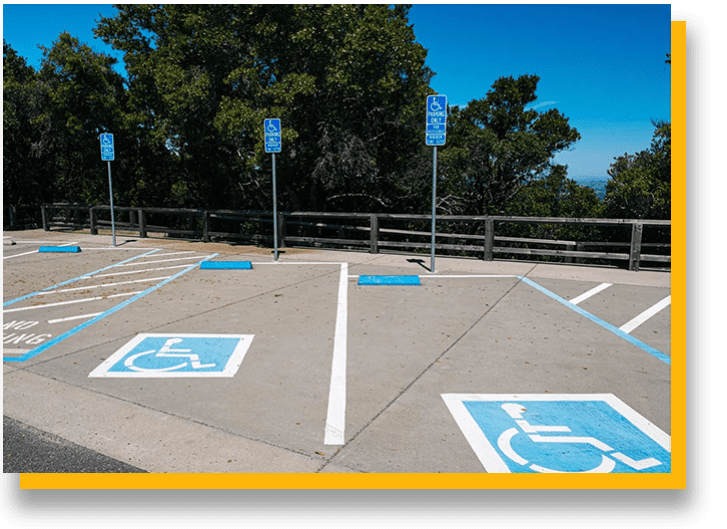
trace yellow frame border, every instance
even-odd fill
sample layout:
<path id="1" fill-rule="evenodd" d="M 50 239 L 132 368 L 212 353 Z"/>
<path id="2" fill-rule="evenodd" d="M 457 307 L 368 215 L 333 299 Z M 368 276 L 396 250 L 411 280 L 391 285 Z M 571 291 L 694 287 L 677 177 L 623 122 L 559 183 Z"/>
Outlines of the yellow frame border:
<path id="1" fill-rule="evenodd" d="M 458 474 L 396 473 L 388 474 L 95 474 L 20 474 L 20 489 L 576 489 L 686 489 L 686 481 L 686 63 L 686 21 L 672 21 L 671 31 L 672 192 L 672 382 L 671 399 L 672 421 L 672 472 L 668 474 L 488 474 L 484 473 Z"/>

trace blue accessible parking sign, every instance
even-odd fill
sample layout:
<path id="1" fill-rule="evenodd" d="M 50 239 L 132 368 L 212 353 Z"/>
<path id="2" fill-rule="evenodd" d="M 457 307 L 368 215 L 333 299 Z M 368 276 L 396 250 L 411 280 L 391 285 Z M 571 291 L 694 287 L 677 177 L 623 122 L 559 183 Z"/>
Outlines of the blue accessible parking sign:
<path id="1" fill-rule="evenodd" d="M 613 395 L 468 395 L 444 394 L 443 398 L 453 416 L 487 472 L 499 473 L 671 473 L 671 441 L 670 437 Z"/>
<path id="2" fill-rule="evenodd" d="M 272 119 L 264 119 L 264 128 L 265 150 L 266 153 L 280 153 L 281 151 L 282 140 L 281 135 L 281 126 L 280 119 L 276 118 Z"/>
<path id="3" fill-rule="evenodd" d="M 426 104 L 426 133 L 425 138 L 427 146 L 443 146 L 446 142 L 447 101 L 447 95 L 432 95 L 427 97 Z"/>
<path id="4" fill-rule="evenodd" d="M 114 161 L 115 159 L 114 139 L 113 134 L 109 133 L 102 133 L 99 137 L 101 147 L 101 151 L 102 161 Z"/>
<path id="5" fill-rule="evenodd" d="M 253 335 L 180 334 L 139 334 L 90 373 L 88 377 L 151 378 L 195 377 L 231 377 L 235 375 L 253 339 Z"/>

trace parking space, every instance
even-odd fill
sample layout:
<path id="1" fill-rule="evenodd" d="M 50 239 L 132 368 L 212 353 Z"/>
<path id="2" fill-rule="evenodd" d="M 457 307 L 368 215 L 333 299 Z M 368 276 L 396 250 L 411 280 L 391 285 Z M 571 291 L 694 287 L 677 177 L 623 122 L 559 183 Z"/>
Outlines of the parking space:
<path id="1" fill-rule="evenodd" d="M 404 256 L 318 251 L 285 253 L 278 262 L 251 249 L 199 244 L 172 245 L 133 240 L 112 251 L 100 238 L 81 235 L 79 254 L 40 254 L 29 249 L 4 253 L 4 412 L 9 416 L 150 471 L 156 471 L 421 472 L 519 471 L 484 464 L 517 452 L 531 455 L 516 461 L 516 470 L 535 459 L 544 444 L 523 429 L 504 452 L 485 447 L 495 459 L 480 457 L 488 432 L 481 426 L 474 442 L 470 431 L 484 408 L 468 404 L 467 395 L 544 395 L 612 395 L 587 406 L 612 406 L 638 425 L 640 416 L 668 439 L 671 429 L 669 274 L 440 258 L 436 274 L 430 274 L 419 260 Z M 582 455 L 599 471 L 667 471 L 664 455 L 642 456 L 612 447 L 608 453 Z M 153 419 L 176 424 L 167 434 L 159 429 L 144 442 L 132 433 Z M 363 277 L 417 277 L 415 282 L 363 284 Z M 93 399 L 103 400 L 106 421 L 94 420 Z M 202 269 L 202 263 L 248 263 L 228 269 Z M 623 466 L 619 454 L 634 462 L 662 459 L 661 466 L 645 463 Z M 218 463 L 220 446 L 232 454 L 227 466 Z M 534 450 L 521 449 L 522 440 L 534 439 Z M 474 410 L 468 420 L 452 410 Z M 445 395 L 459 395 L 460 408 Z M 172 439 L 187 436 L 184 447 Z M 131 456 L 125 447 L 131 443 L 136 447 Z M 595 450 L 607 445 L 584 443 Z M 44 402 L 37 387 L 49 393 Z"/>
<path id="2" fill-rule="evenodd" d="M 242 334 L 251 336 L 251 343 L 242 365 L 232 379 L 210 379 L 199 377 L 179 379 L 160 377 L 141 380 L 136 378 L 95 379 L 88 382 L 94 388 L 120 398 L 133 394 L 137 403 L 178 416 L 191 417 L 207 425 L 247 438 L 261 440 L 295 452 L 303 451 L 316 459 L 316 452 L 322 452 L 332 351 L 332 338 L 336 317 L 335 302 L 338 276 L 329 272 L 335 265 L 327 271 L 306 267 L 287 266 L 285 272 L 261 266 L 255 269 L 255 274 L 239 271 L 209 272 L 198 270 L 178 285 L 186 290 L 183 297 L 169 297 L 162 293 L 143 301 L 138 311 L 154 310 L 170 316 L 156 321 L 153 332 L 173 338 L 182 333 L 229 335 Z M 105 350 L 115 351 L 126 343 L 128 335 L 109 343 Z M 126 324 L 141 325 L 144 317 L 140 314 Z M 176 347 L 195 347 L 188 339 Z M 192 304 L 198 310 L 176 308 Z M 204 352 L 200 352 L 200 362 L 207 362 Z"/>
<path id="3" fill-rule="evenodd" d="M 361 382 L 362 402 L 374 379 L 382 385 L 369 392 L 369 402 L 389 389 L 385 410 L 348 445 L 338 462 L 368 471 L 399 472 L 425 468 L 427 472 L 481 472 L 483 468 L 461 433 L 452 429 L 452 416 L 440 395 L 451 393 L 478 395 L 484 391 L 495 394 L 560 394 L 607 393 L 617 395 L 666 432 L 670 431 L 670 366 L 560 303 L 554 301 L 516 278 L 481 277 L 449 279 L 445 290 L 445 278 L 422 279 L 432 295 L 420 294 L 429 299 L 428 304 L 410 293 L 403 297 L 403 288 L 375 291 L 378 303 L 398 315 L 380 326 L 361 326 L 352 336 L 368 334 L 365 344 L 377 333 L 391 346 L 385 351 L 367 351 L 367 366 L 382 365 L 385 369 L 358 367 L 351 371 L 366 373 Z M 398 369 L 408 387 L 391 383 Z M 405 322 L 401 314 L 408 314 L 412 317 Z M 575 285 L 559 285 L 572 290 Z"/>

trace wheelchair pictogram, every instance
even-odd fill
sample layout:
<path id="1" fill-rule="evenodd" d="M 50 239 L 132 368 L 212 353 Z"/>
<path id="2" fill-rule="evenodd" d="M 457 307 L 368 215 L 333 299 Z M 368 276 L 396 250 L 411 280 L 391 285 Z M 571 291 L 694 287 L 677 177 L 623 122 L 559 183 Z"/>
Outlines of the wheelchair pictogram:
<path id="1" fill-rule="evenodd" d="M 153 378 L 176 377 L 231 377 L 235 375 L 253 339 L 253 335 L 181 334 L 159 334 L 145 333 L 138 335 L 108 358 L 89 375 L 89 377 L 140 377 Z"/>
<path id="2" fill-rule="evenodd" d="M 271 135 L 277 138 L 280 134 L 280 119 L 277 118 L 273 119 L 266 119 L 264 123 L 266 136 Z"/>
<path id="3" fill-rule="evenodd" d="M 433 116 L 437 116 L 439 117 L 446 118 L 447 96 L 445 95 L 434 95 L 430 96 L 427 96 L 427 122 L 432 123 Z"/>
<path id="4" fill-rule="evenodd" d="M 191 353 L 191 349 L 172 349 L 171 346 L 184 341 L 180 338 L 169 338 L 157 353 L 154 349 L 132 355 L 124 361 L 124 365 L 131 370 L 139 372 L 165 372 L 180 369 L 185 367 L 189 364 L 194 369 L 202 369 L 215 367 L 215 363 L 202 364 L 198 354 Z M 169 367 L 145 368 L 135 365 L 134 362 L 140 357 L 156 353 L 156 358 L 187 358 L 189 360 Z"/>
<path id="5" fill-rule="evenodd" d="M 500 435 L 497 442 L 500 449 L 505 455 L 515 462 L 521 465 L 528 465 L 530 469 L 536 472 L 547 473 L 574 472 L 572 471 L 552 469 L 530 462 L 518 454 L 512 447 L 512 438 L 521 433 L 528 435 L 531 441 L 538 443 L 588 444 L 602 451 L 600 464 L 592 469 L 577 471 L 581 473 L 610 473 L 616 468 L 616 459 L 638 471 L 657 466 L 663 463 L 652 457 L 646 458 L 636 461 L 619 452 L 614 452 L 613 448 L 594 437 L 578 436 L 542 436 L 539 432 L 557 432 L 568 433 L 572 430 L 566 426 L 539 426 L 531 425 L 523 416 L 526 411 L 525 407 L 517 403 L 506 403 L 500 407 L 514 420 L 517 426 L 507 430 Z"/>
<path id="6" fill-rule="evenodd" d="M 512 395 L 490 394 L 442 394 L 444 401 L 470 446 L 488 473 L 671 473 L 671 437 L 612 394 L 530 394 Z"/>

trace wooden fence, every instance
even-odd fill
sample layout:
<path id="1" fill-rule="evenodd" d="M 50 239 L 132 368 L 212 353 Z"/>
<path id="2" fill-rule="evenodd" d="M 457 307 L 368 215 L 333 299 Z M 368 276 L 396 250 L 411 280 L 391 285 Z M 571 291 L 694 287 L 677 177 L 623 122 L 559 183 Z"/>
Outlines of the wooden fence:
<path id="1" fill-rule="evenodd" d="M 659 231 L 662 239 L 671 228 L 670 220 L 511 217 L 507 216 L 443 216 L 437 216 L 436 252 L 451 255 L 474 255 L 490 262 L 496 256 L 503 258 L 535 258 L 573 263 L 591 262 L 602 263 L 622 262 L 629 270 L 638 271 L 642 263 L 649 262 L 652 266 L 669 267 L 671 246 L 668 242 L 644 242 L 644 230 Z M 432 218 L 428 215 L 358 213 L 283 212 L 278 214 L 279 246 L 311 247 L 367 251 L 374 254 L 384 251 L 393 251 L 424 254 L 431 251 L 431 232 L 426 230 Z M 248 243 L 272 246 L 273 219 L 271 212 L 127 207 L 115 207 L 115 225 L 118 230 L 136 232 L 143 239 L 151 233 L 209 242 L 213 240 L 241 240 Z M 66 204 L 41 205 L 43 228 L 47 231 L 53 228 L 89 229 L 92 234 L 111 227 L 110 207 Z M 559 227 L 592 227 L 611 230 L 610 235 L 599 240 L 561 240 L 549 238 L 515 237 L 503 235 L 514 225 L 537 225 L 553 229 Z"/>
<path id="2" fill-rule="evenodd" d="M 38 205 L 14 205 L 10 206 L 3 206 L 3 230 L 14 230 L 33 229 L 41 226 L 41 210 Z"/>

